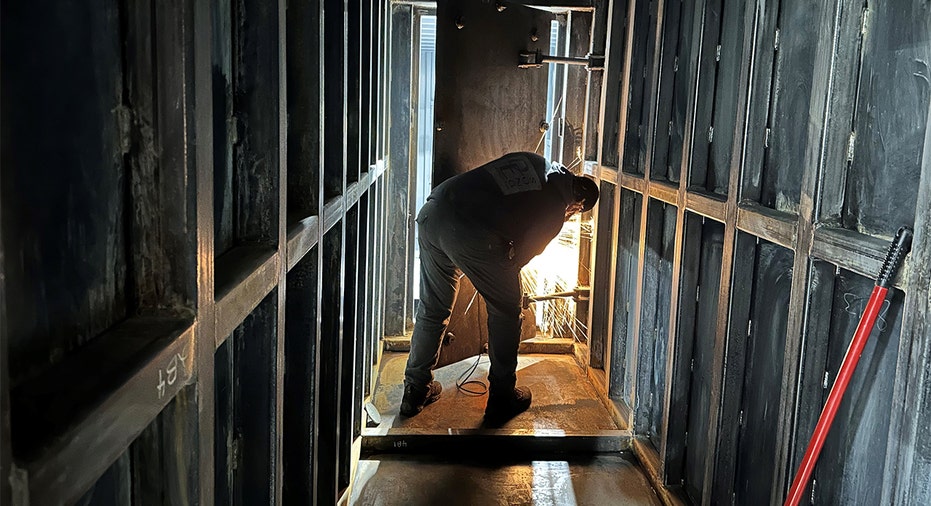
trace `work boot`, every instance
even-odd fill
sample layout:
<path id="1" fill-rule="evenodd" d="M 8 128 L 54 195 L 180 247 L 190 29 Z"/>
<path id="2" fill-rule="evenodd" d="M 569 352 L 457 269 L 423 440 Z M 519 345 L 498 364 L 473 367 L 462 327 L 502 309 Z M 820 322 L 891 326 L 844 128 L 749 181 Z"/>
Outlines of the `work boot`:
<path id="1" fill-rule="evenodd" d="M 503 424 L 517 415 L 527 410 L 531 404 L 532 396 L 531 390 L 525 386 L 520 387 L 515 387 L 510 393 L 500 394 L 496 395 L 494 391 L 490 392 L 486 407 L 484 418 L 489 424 L 496 425 Z"/>
<path id="2" fill-rule="evenodd" d="M 418 414 L 428 405 L 439 399 L 442 391 L 442 387 L 440 383 L 436 381 L 432 381 L 424 387 L 419 387 L 409 383 L 405 383 L 404 392 L 400 408 L 400 414 L 407 417 L 412 417 Z"/>

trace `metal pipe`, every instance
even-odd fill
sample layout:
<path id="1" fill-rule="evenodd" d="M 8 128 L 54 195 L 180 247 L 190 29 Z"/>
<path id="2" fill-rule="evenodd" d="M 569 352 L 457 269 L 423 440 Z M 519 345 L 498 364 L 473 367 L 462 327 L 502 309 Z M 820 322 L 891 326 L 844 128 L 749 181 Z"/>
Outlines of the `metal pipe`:
<path id="1" fill-rule="evenodd" d="M 577 58 L 557 56 L 542 55 L 541 61 L 544 63 L 562 63 L 576 65 L 588 65 L 590 61 L 588 58 Z"/>

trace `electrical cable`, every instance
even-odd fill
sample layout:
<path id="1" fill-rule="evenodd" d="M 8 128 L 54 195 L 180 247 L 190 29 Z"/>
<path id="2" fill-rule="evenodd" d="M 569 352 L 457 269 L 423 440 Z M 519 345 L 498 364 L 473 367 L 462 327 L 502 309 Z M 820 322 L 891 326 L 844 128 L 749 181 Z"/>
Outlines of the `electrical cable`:
<path id="1" fill-rule="evenodd" d="M 543 131 L 537 145 L 533 151 L 535 154 L 538 151 L 545 137 L 550 125 L 551 125 L 559 111 L 559 107 L 560 107 L 564 96 L 560 96 L 559 100 L 553 110 L 553 113 L 548 124 L 547 129 Z"/>
<path id="2" fill-rule="evenodd" d="M 480 353 L 473 364 L 458 377 L 456 384 L 458 390 L 468 395 L 479 396 L 485 395 L 489 389 L 483 381 L 477 379 L 473 380 L 467 379 L 470 378 L 477 368 L 484 353 Z M 482 388 L 480 389 L 473 390 L 465 386 L 470 384 L 474 385 L 478 385 Z"/>

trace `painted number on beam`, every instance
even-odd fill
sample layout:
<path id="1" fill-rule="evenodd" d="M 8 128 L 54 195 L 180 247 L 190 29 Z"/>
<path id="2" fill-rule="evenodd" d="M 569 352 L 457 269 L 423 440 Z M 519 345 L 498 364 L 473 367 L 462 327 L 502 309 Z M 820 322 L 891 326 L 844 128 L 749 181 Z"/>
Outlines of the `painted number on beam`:
<path id="1" fill-rule="evenodd" d="M 182 369 L 188 356 L 179 352 L 172 357 L 164 368 L 160 368 L 158 372 L 159 380 L 157 385 L 158 399 L 162 399 L 166 393 L 167 387 L 174 385 L 178 378 L 178 373 L 179 361 Z"/>

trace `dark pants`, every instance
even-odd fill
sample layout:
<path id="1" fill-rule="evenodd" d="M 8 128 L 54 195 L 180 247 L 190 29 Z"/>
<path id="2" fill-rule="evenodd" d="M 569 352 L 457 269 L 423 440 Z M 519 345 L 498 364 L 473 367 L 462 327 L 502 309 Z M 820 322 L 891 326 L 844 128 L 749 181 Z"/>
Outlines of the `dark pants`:
<path id="1" fill-rule="evenodd" d="M 504 239 L 465 220 L 447 203 L 431 198 L 425 203 L 417 217 L 419 237 L 421 272 L 420 301 L 405 376 L 406 383 L 422 386 L 433 380 L 433 368 L 438 360 L 442 339 L 449 321 L 458 285 L 459 269 L 466 275 L 487 303 L 489 354 L 491 365 L 489 373 L 490 392 L 510 393 L 516 384 L 516 368 L 521 326 L 521 303 L 520 266 L 508 258 L 508 244 Z"/>

